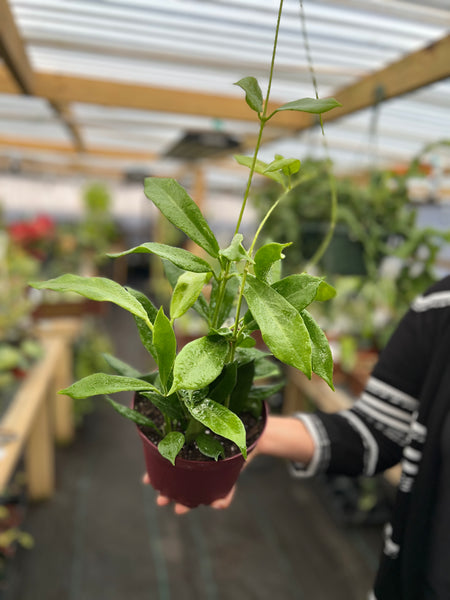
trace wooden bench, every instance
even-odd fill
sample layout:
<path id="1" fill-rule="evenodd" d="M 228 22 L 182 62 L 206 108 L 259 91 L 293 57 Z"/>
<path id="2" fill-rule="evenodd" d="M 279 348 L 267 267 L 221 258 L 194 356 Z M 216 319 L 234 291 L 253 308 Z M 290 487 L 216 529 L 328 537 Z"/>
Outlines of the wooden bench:
<path id="1" fill-rule="evenodd" d="M 72 379 L 72 343 L 80 328 L 80 319 L 55 319 L 51 324 L 43 323 L 39 324 L 36 329 L 44 347 L 44 356 L 32 367 L 20 386 L 0 422 L 0 439 L 3 432 L 7 441 L 0 449 L 0 491 L 5 489 L 20 458 L 24 457 L 28 493 L 30 500 L 39 500 L 49 498 L 53 493 L 55 484 L 54 467 L 54 443 L 69 443 L 74 437 L 74 424 L 71 398 L 57 394 L 58 390 L 70 384 Z"/>

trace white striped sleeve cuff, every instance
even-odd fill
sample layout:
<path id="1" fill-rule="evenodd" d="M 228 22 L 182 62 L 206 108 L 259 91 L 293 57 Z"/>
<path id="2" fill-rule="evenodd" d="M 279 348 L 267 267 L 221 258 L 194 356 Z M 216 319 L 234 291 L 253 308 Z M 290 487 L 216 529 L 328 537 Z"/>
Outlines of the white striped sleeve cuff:
<path id="1" fill-rule="evenodd" d="M 313 438 L 315 448 L 313 456 L 310 462 L 306 465 L 299 462 L 291 461 L 289 464 L 289 469 L 292 475 L 296 477 L 311 477 L 320 472 L 325 471 L 328 465 L 330 456 L 330 442 L 326 431 L 320 419 L 315 414 L 295 413 L 293 416 L 301 420 Z"/>

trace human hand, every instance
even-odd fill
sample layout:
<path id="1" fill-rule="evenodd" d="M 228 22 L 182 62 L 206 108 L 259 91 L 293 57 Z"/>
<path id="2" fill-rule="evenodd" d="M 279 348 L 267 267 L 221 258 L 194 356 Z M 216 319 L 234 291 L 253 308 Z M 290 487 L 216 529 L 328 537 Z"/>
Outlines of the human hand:
<path id="1" fill-rule="evenodd" d="M 218 510 L 227 508 L 231 503 L 235 493 L 236 484 L 225 497 L 214 501 L 210 506 L 213 508 Z M 174 503 L 174 512 L 179 515 L 186 514 L 192 509 L 184 505 L 179 503 Z M 169 505 L 172 501 L 171 499 L 159 493 L 156 499 L 157 506 L 165 506 Z M 146 485 L 150 485 L 151 483 L 150 479 L 147 473 L 145 473 L 142 478 L 142 482 Z"/>

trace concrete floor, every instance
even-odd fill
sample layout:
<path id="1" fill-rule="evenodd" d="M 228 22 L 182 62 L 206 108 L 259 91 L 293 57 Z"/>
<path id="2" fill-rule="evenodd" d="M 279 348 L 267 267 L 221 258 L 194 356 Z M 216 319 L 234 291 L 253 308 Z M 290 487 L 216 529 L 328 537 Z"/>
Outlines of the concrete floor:
<path id="1" fill-rule="evenodd" d="M 318 491 L 317 483 L 292 479 L 282 461 L 263 458 L 254 461 L 242 476 L 236 500 L 226 512 L 201 507 L 181 517 L 174 515 L 170 507 L 159 508 L 155 505 L 153 489 L 139 483 L 144 467 L 140 442 L 133 426 L 99 400 L 98 409 L 86 418 L 73 445 L 57 451 L 57 492 L 50 501 L 29 507 L 23 528 L 35 537 L 35 549 L 19 552 L 8 569 L 7 585 L 0 600 L 365 600 L 375 572 L 381 540 L 380 527 L 342 526 L 332 516 Z M 142 368 L 144 359 L 135 348 L 134 321 L 112 308 L 108 315 L 120 357 Z"/>

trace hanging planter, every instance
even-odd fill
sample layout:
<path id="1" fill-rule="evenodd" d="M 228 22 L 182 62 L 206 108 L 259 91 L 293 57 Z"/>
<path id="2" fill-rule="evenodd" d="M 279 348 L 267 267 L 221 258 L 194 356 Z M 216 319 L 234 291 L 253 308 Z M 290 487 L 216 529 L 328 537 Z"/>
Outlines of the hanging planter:
<path id="1" fill-rule="evenodd" d="M 324 272 L 331 274 L 344 275 L 354 275 L 363 276 L 367 275 L 367 271 L 364 258 L 364 248 L 361 242 L 353 238 L 349 229 L 347 226 L 339 224 L 336 227 L 332 238 L 327 249 L 322 257 L 320 264 Z M 302 247 L 304 256 L 306 260 L 313 256 L 327 232 L 329 225 L 323 221 L 310 221 L 301 225 Z"/>
<path id="2" fill-rule="evenodd" d="M 151 254 L 165 260 L 167 278 L 173 290 L 168 307 L 157 307 L 143 293 L 102 277 L 86 278 L 69 274 L 44 282 L 34 282 L 33 287 L 61 292 L 75 292 L 91 300 L 113 302 L 134 316 L 143 346 L 152 356 L 157 368 L 153 373 L 142 373 L 117 358 L 109 357 L 109 364 L 118 374 L 97 373 L 84 378 L 61 392 L 75 399 L 104 395 L 113 408 L 139 426 L 151 483 L 166 496 L 190 507 L 227 495 L 257 439 L 250 441 L 245 421 L 247 415 L 268 415 L 263 401 L 280 390 L 284 383 L 267 384 L 267 378 L 273 376 L 274 365 L 269 356 L 300 370 L 310 379 L 314 372 L 333 388 L 333 361 L 326 336 L 308 310 L 311 303 L 332 299 L 336 292 L 322 277 L 301 273 L 281 279 L 281 263 L 287 243 L 271 242 L 258 247 L 259 235 L 270 215 L 298 183 L 291 178 L 301 169 L 300 159 L 277 156 L 269 164 L 257 159 L 260 141 L 267 122 L 286 110 L 318 116 L 341 105 L 333 98 L 303 98 L 275 107 L 269 101 L 276 47 L 275 41 L 266 98 L 255 77 L 245 77 L 235 84 L 245 92 L 245 100 L 259 122 L 258 142 L 253 157 L 235 156 L 239 164 L 250 169 L 237 223 L 226 244 L 222 247 L 198 206 L 179 183 L 170 178 L 150 177 L 145 180 L 145 194 L 168 220 L 201 249 L 200 256 L 177 246 L 150 241 L 110 257 L 116 258 L 134 254 Z M 281 188 L 280 195 L 267 212 L 250 242 L 246 245 L 240 229 L 255 172 L 276 181 Z M 206 333 L 179 348 L 175 334 L 177 321 L 193 308 L 205 323 Z M 136 392 L 136 406 L 128 408 L 112 400 L 108 395 L 125 391 Z M 205 458 L 192 462 L 184 456 L 194 444 Z M 257 349 L 254 336 L 260 335 L 266 349 Z M 277 20 L 277 40 L 283 2 L 281 0 Z M 146 441 L 149 432 L 156 432 L 156 441 Z M 256 437 L 260 436 L 265 416 Z M 230 444 L 235 450 L 228 454 Z"/>

